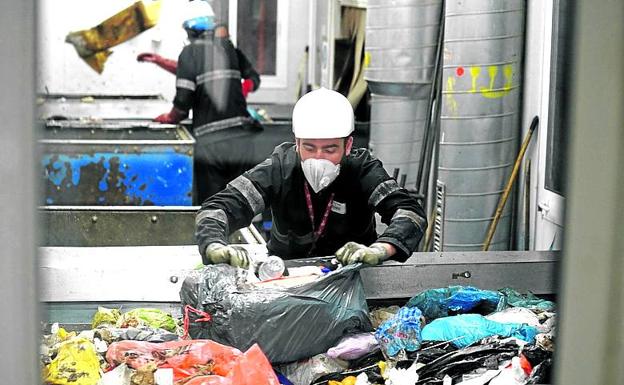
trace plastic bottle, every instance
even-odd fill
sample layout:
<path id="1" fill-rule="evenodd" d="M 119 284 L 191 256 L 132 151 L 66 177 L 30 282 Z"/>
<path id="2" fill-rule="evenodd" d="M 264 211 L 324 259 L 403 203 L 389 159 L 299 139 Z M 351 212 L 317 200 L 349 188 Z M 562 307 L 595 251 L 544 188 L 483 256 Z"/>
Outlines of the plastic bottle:
<path id="1" fill-rule="evenodd" d="M 278 278 L 282 276 L 285 270 L 285 265 L 283 261 L 280 257 L 276 256 L 269 256 L 264 262 L 260 264 L 258 271 L 258 276 L 261 281 Z"/>

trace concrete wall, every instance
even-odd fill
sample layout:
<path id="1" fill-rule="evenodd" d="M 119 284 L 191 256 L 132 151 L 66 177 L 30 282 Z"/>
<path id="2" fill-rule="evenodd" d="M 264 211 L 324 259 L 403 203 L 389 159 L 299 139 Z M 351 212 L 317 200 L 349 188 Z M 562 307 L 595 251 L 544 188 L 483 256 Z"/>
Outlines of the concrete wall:
<path id="1" fill-rule="evenodd" d="M 186 36 L 181 26 L 183 19 L 181 11 L 187 0 L 162 0 L 161 18 L 157 26 L 124 43 L 112 48 L 113 54 L 108 58 L 102 74 L 98 74 L 82 61 L 71 44 L 65 43 L 65 37 L 70 32 L 91 28 L 131 4 L 133 0 L 109 0 L 105 1 L 85 0 L 39 0 L 37 82 L 37 93 L 86 94 L 162 95 L 168 100 L 172 100 L 175 93 L 175 77 L 150 63 L 140 63 L 136 61 L 136 55 L 142 52 L 155 52 L 166 57 L 176 59 L 183 46 Z M 263 87 L 250 97 L 250 102 L 261 103 L 293 103 L 295 98 L 296 73 L 307 42 L 307 17 L 303 17 L 307 12 L 307 2 L 302 0 L 288 2 L 288 26 L 287 83 L 286 87 L 273 89 Z"/>

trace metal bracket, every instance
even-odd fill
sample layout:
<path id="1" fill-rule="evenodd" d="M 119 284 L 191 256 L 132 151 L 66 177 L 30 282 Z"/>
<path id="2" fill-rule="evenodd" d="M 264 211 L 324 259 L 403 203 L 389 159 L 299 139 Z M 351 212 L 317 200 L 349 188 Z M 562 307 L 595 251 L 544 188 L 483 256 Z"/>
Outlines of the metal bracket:
<path id="1" fill-rule="evenodd" d="M 433 242 L 433 252 L 439 252 L 443 251 L 444 220 L 445 214 L 445 201 L 446 195 L 445 188 L 445 184 L 438 179 L 436 184 L 435 213 L 433 227 L 434 225 Z"/>

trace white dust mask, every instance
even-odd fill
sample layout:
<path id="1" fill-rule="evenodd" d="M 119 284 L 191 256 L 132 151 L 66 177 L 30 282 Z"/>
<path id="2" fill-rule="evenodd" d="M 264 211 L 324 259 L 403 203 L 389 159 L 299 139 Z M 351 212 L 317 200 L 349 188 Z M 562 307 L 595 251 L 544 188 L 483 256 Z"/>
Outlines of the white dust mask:
<path id="1" fill-rule="evenodd" d="M 331 184 L 338 176 L 340 169 L 340 164 L 337 165 L 330 161 L 325 159 L 320 159 L 310 158 L 301 162 L 303 172 L 308 182 L 314 191 L 316 193 L 317 193 Z"/>

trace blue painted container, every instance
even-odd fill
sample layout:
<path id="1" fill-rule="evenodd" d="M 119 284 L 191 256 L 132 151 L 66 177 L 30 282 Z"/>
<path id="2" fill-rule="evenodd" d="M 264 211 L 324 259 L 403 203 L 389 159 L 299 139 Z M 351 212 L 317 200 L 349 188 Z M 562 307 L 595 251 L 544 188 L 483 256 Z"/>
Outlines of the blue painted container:
<path id="1" fill-rule="evenodd" d="M 192 206 L 194 139 L 184 127 L 173 125 L 164 125 L 147 121 L 131 121 L 107 120 L 95 122 L 87 121 L 47 121 L 40 142 L 42 154 L 41 162 L 44 192 L 43 205 L 104 205 L 108 206 L 125 205 Z"/>

